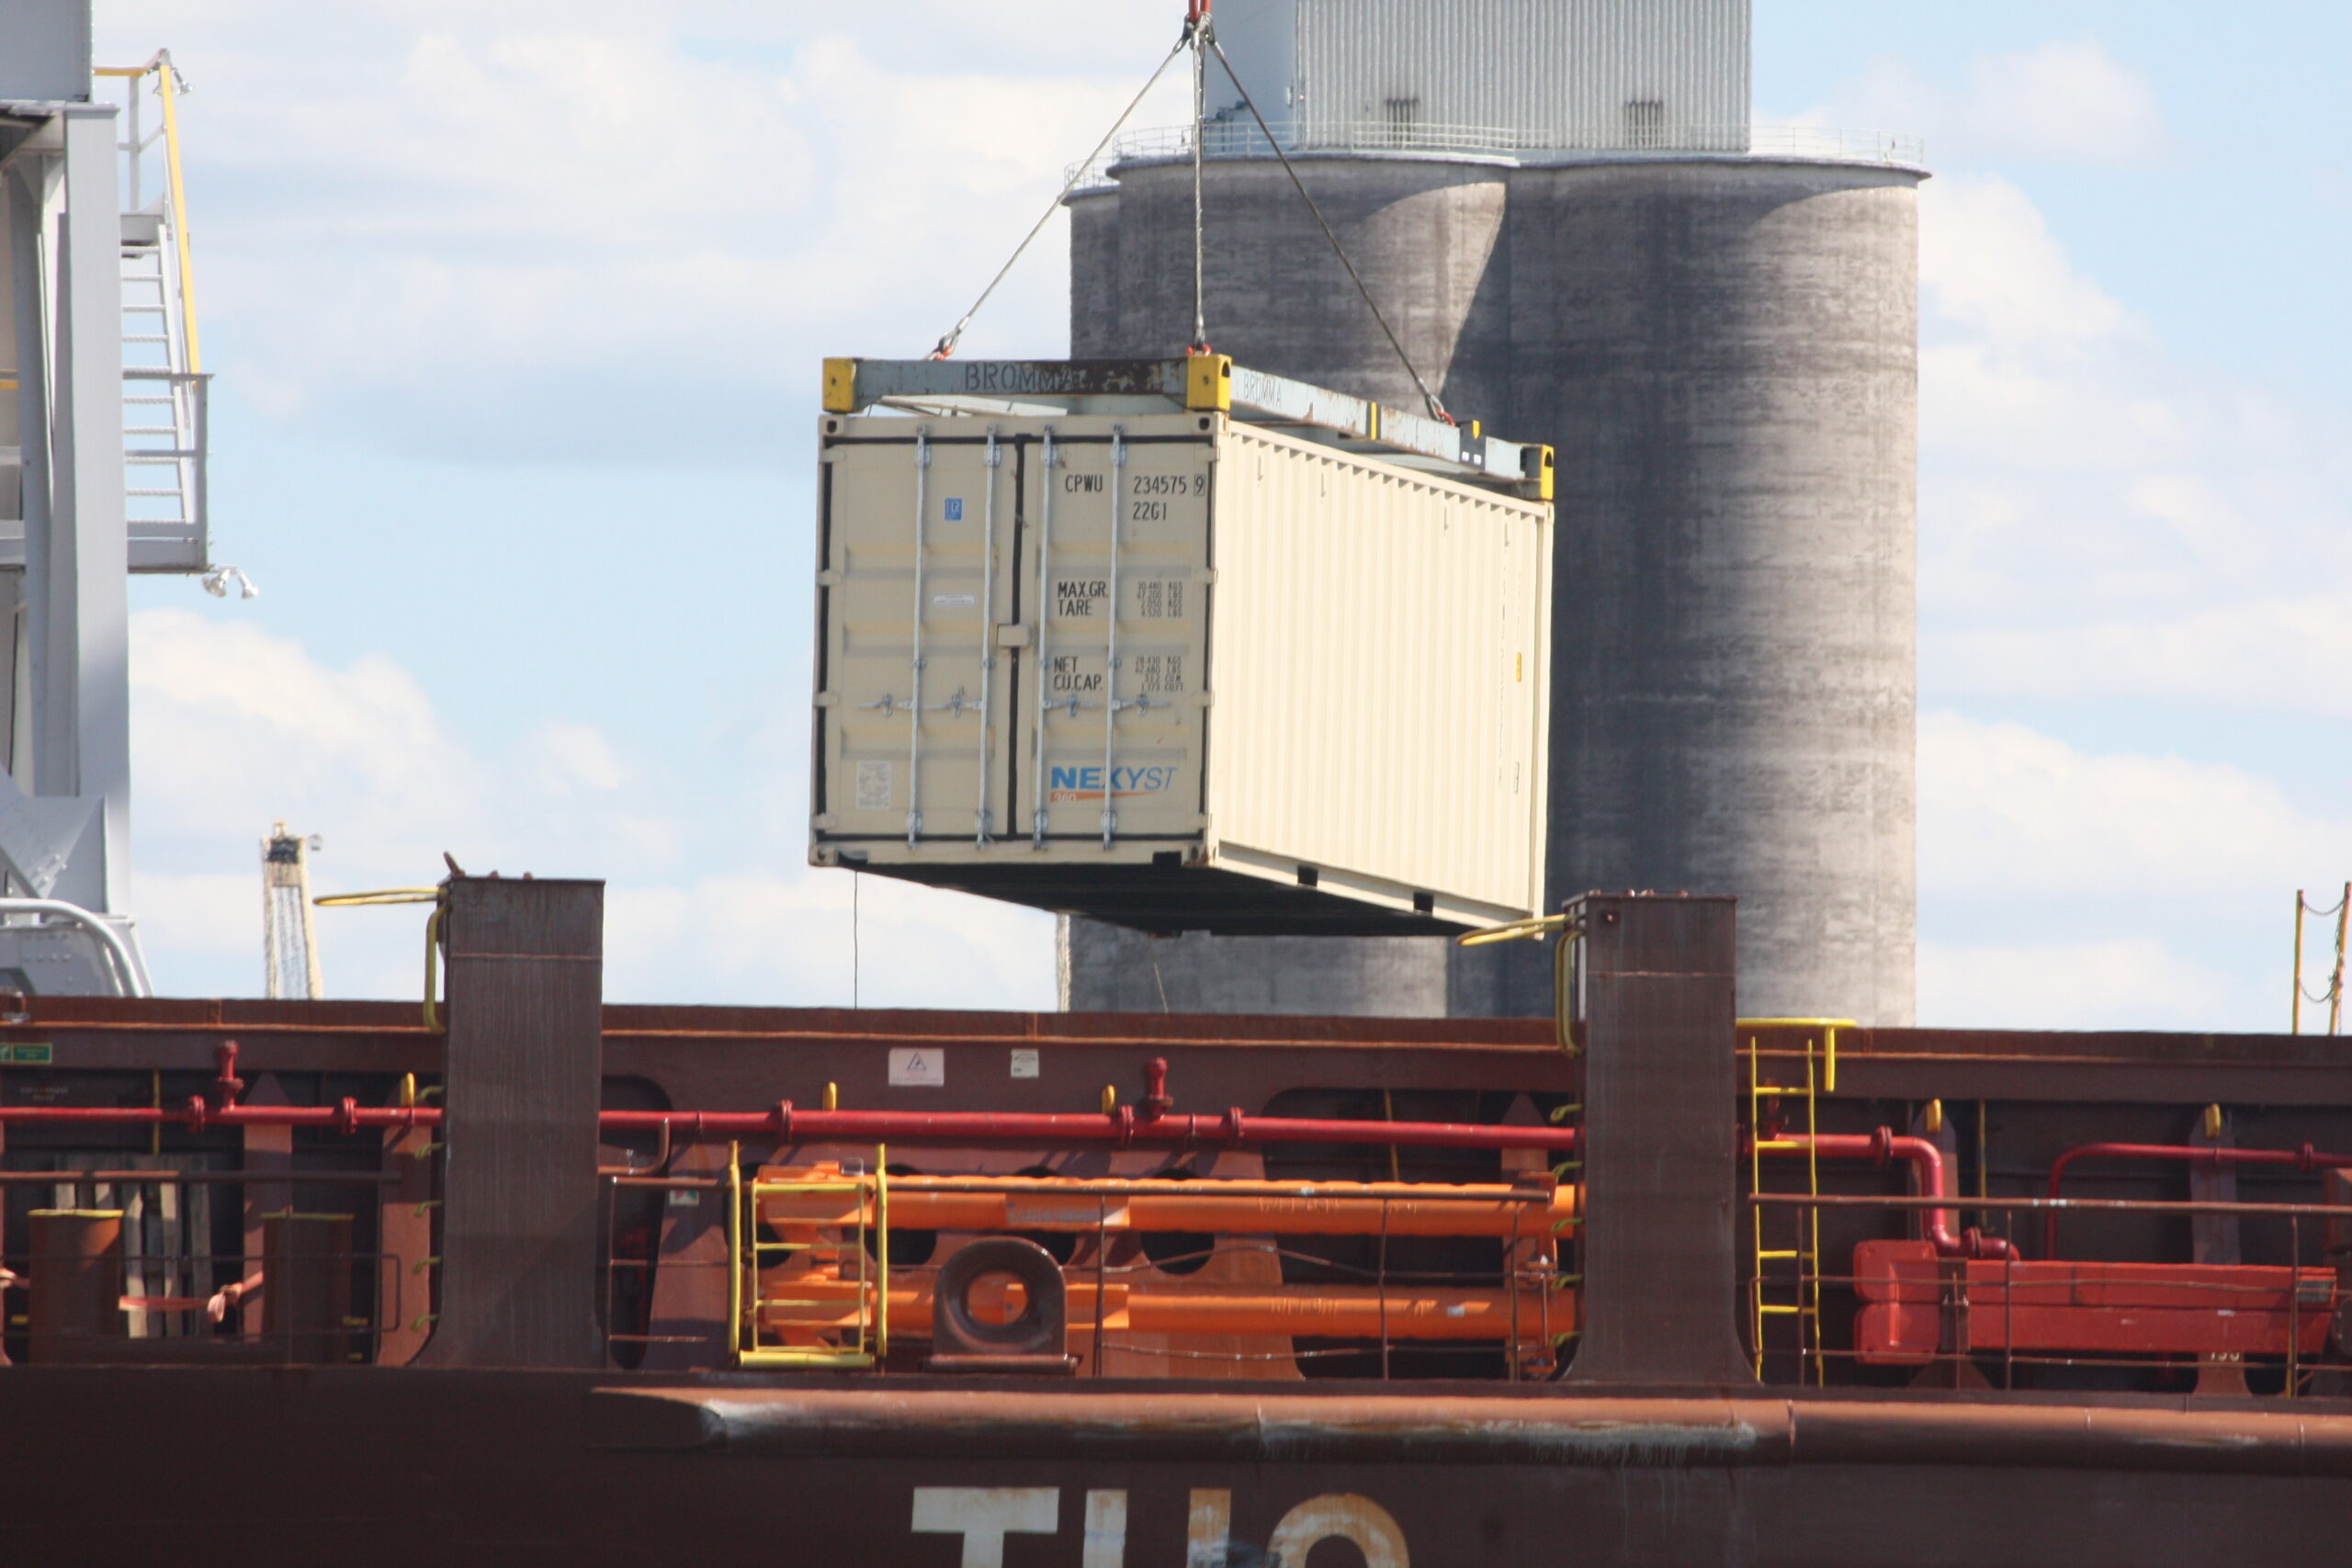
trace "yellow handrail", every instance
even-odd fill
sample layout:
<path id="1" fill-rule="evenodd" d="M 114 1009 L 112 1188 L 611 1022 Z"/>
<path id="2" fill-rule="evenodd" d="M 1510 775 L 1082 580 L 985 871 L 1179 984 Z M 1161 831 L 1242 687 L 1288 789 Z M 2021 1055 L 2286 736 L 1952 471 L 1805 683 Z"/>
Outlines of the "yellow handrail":
<path id="1" fill-rule="evenodd" d="M 367 907 L 432 902 L 439 900 L 441 889 L 435 887 L 410 887 L 316 897 L 312 901 L 316 908 Z"/>
<path id="2" fill-rule="evenodd" d="M 423 1003 L 424 1024 L 428 1032 L 438 1033 L 446 1032 L 436 1006 L 435 996 L 437 986 L 437 948 L 445 908 L 436 907 L 427 921 L 425 931 L 424 979 Z"/>
<path id="3" fill-rule="evenodd" d="M 1456 938 L 1456 945 L 1466 948 L 1510 941 L 1537 940 L 1555 931 L 1562 935 L 1555 958 L 1555 1040 L 1563 1053 L 1573 1057 L 1580 1053 L 1574 1041 L 1571 1013 L 1572 953 L 1581 932 L 1576 917 L 1564 913 L 1511 921 L 1466 932 Z"/>
<path id="4" fill-rule="evenodd" d="M 1821 1090 L 1826 1093 L 1836 1092 L 1837 1031 L 1840 1029 L 1859 1029 L 1858 1021 L 1849 1019 L 1810 1018 L 1743 1018 L 1736 1021 L 1736 1027 L 1741 1031 L 1767 1028 L 1812 1028 L 1825 1031 Z"/>
<path id="5" fill-rule="evenodd" d="M 164 117 L 166 164 L 173 216 L 173 226 L 180 278 L 181 320 L 187 344 L 187 369 L 190 374 L 201 373 L 199 342 L 189 237 L 176 119 L 176 75 L 167 51 L 160 51 L 156 57 Z"/>
<path id="6" fill-rule="evenodd" d="M 317 897 L 311 902 L 318 908 L 354 908 L 414 904 L 431 902 L 440 906 L 444 890 L 438 887 L 405 887 Z M 437 907 L 426 922 L 423 1009 L 424 1028 L 435 1034 L 444 1031 L 435 998 L 437 987 L 437 949 L 444 908 Z"/>
<path id="7" fill-rule="evenodd" d="M 1533 939 L 1551 931 L 1564 929 L 1570 924 L 1570 917 L 1560 914 L 1515 920 L 1463 933 L 1455 939 L 1457 946 L 1471 947 L 1508 941 Z"/>

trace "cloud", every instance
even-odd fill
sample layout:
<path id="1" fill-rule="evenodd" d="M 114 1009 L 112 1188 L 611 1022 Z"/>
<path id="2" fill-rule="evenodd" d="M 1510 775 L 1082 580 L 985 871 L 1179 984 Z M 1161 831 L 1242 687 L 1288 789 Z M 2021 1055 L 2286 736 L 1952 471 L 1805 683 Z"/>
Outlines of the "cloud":
<path id="1" fill-rule="evenodd" d="M 1106 129 L 1159 51 L 1136 48 L 1131 72 L 1102 69 L 1133 21 L 1073 23 L 1064 46 L 959 55 L 942 42 L 976 31 L 969 6 L 906 3 L 823 18 L 740 5 L 318 7 L 282 0 L 220 7 L 176 57 L 197 85 L 184 109 L 193 225 L 213 355 L 273 416 L 397 450 L 490 461 L 771 465 L 798 457 L 773 439 L 779 402 L 812 402 L 815 362 L 826 353 L 921 354 L 956 317 L 1057 190 L 1062 169 Z M 1057 228 L 1041 240 L 972 334 L 972 349 L 1050 355 L 1065 343 L 1066 244 Z M 126 41 L 161 24 L 161 12 L 138 11 L 107 23 Z"/>
<path id="2" fill-rule="evenodd" d="M 623 766 L 607 737 L 592 726 L 549 720 L 536 727 L 527 743 L 542 762 L 544 779 L 550 788 L 609 791 L 619 787 L 625 776 Z"/>
<path id="3" fill-rule="evenodd" d="M 2052 42 L 2022 51 L 1977 59 L 1972 65 L 1964 112 L 1980 144 L 1991 153 L 2112 163 L 2145 160 L 2163 151 L 2165 136 L 2155 96 L 2146 78 L 2113 58 L 2098 41 Z"/>
<path id="4" fill-rule="evenodd" d="M 1922 670 L 1930 692 L 2004 696 L 2185 698 L 2343 717 L 2352 707 L 2339 676 L 2352 648 L 2352 426 L 2342 410 L 2293 403 L 2172 356 L 2155 331 L 2075 267 L 2030 200 L 2010 182 L 1980 174 L 1933 182 L 1922 196 Z"/>
<path id="5" fill-rule="evenodd" d="M 1967 63 L 1962 83 L 1946 85 L 1901 60 L 1880 61 L 1838 97 L 1803 118 L 1825 122 L 1886 127 L 1924 135 L 1930 155 L 1947 166 L 2002 159 L 2113 164 L 2147 162 L 2164 153 L 2168 144 L 2155 92 L 2143 75 L 2120 62 L 2095 39 L 2049 42 L 2019 51 L 1975 57 Z"/>
<path id="6" fill-rule="evenodd" d="M 2245 769 L 2134 751 L 2086 750 L 2014 722 L 1986 723 L 1933 711 L 1921 719 L 1918 830 L 1923 938 L 1918 954 L 1918 1019 L 1930 1027 L 2275 1029 L 2284 1026 L 2289 894 L 2340 886 L 2352 862 L 2352 810 L 2299 807 L 2272 781 Z M 2324 965 L 2324 937 L 2314 935 L 2306 962 Z"/>
<path id="7" fill-rule="evenodd" d="M 1960 945 L 1923 942 L 1918 954 L 1918 1016 L 1929 1027 L 2049 1029 L 2205 1029 L 2224 1014 L 2233 992 L 2228 978 L 2153 939 L 2139 939 L 2044 946 Z"/>
<path id="8" fill-rule="evenodd" d="M 2315 595 L 2252 599 L 2165 619 L 2096 621 L 2068 625 L 1975 627 L 1944 633 L 1935 639 L 1936 662 L 1959 675 L 1954 683 L 1974 693 L 2075 700 L 2115 698 L 2185 699 L 2338 720 L 2352 719 L 2352 686 L 2344 677 L 2352 667 L 2352 592 L 2337 591 Z"/>
<path id="9" fill-rule="evenodd" d="M 1930 309 L 1945 326 L 1966 333 L 1979 342 L 2010 348 L 2086 343 L 2135 335 L 2143 330 L 2120 304 L 2075 269 L 2029 197 L 2007 180 L 1986 175 L 1961 175 L 1934 181 L 1925 188 L 1928 209 L 1921 258 L 1921 284 Z"/>
<path id="10" fill-rule="evenodd" d="M 133 906 L 160 990 L 185 995 L 251 995 L 260 987 L 259 840 L 275 819 L 324 839 L 311 868 L 316 892 L 432 885 L 447 849 L 469 870 L 607 876 L 607 996 L 616 999 L 845 1006 L 854 993 L 868 1005 L 1051 1008 L 1055 995 L 1050 917 L 902 884 L 807 868 L 800 824 L 749 808 L 789 789 L 758 767 L 732 790 L 678 784 L 629 757 L 597 727 L 546 719 L 501 753 L 480 755 L 453 739 L 423 691 L 394 660 L 375 655 L 331 667 L 294 640 L 185 611 L 145 611 L 132 619 L 133 739 L 139 833 Z M 320 910 L 315 923 L 330 995 L 414 997 L 421 982 L 421 910 Z M 734 866 L 719 875 L 681 867 L 681 860 Z"/>
<path id="11" fill-rule="evenodd" d="M 2352 862 L 2352 817 L 2318 817 L 2294 807 L 2274 783 L 2240 769 L 2159 756 L 2088 753 L 2015 723 L 1982 723 L 1948 713 L 1928 713 L 1920 722 L 1920 876 L 1928 897 L 1997 893 L 2019 898 L 2089 897 L 2110 903 L 2160 897 L 2171 902 L 2270 896 L 2280 888 L 2319 884 Z"/>
<path id="12" fill-rule="evenodd" d="M 404 836 L 460 835 L 485 814 L 483 789 L 468 759 L 440 725 L 428 697 L 404 670 L 383 656 L 367 656 L 337 670 L 311 660 L 299 645 L 246 625 L 184 611 L 149 611 L 133 617 L 130 639 L 138 817 L 143 840 L 258 837 L 273 817 L 286 817 L 305 832 L 323 828 L 328 816 L 366 834 L 396 823 Z"/>

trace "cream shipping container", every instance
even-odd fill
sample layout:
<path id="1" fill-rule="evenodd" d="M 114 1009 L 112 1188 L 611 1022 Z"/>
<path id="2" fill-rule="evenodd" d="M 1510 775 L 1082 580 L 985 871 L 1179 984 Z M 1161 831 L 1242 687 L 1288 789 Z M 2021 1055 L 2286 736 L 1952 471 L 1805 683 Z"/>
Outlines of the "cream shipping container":
<path id="1" fill-rule="evenodd" d="M 811 859 L 1153 931 L 1244 934 L 1439 934 L 1537 913 L 1544 886 L 1552 454 L 1201 356 L 1172 361 L 983 362 L 829 360 L 820 447 Z"/>

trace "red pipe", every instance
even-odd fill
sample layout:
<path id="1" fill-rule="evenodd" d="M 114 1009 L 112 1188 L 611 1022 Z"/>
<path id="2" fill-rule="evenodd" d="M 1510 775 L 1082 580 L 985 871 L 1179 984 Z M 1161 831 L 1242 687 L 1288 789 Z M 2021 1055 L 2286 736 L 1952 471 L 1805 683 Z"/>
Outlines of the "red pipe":
<path id="1" fill-rule="evenodd" d="M 215 1106 L 199 1095 L 174 1107 L 83 1108 L 43 1106 L 0 1106 L 0 1127 L 28 1124 L 178 1125 L 198 1130 L 212 1126 L 310 1126 L 330 1128 L 350 1134 L 363 1129 L 438 1126 L 443 1112 L 428 1107 L 363 1108 L 348 1097 L 334 1106 Z"/>
<path id="2" fill-rule="evenodd" d="M 2064 1172 L 2075 1160 L 2086 1158 L 2132 1158 L 2211 1164 L 2216 1169 L 2228 1165 L 2290 1166 L 2301 1172 L 2325 1168 L 2352 1168 L 2352 1156 L 2317 1153 L 2309 1143 L 2293 1151 L 2117 1143 L 2092 1143 L 2066 1150 L 2052 1166 L 2047 1190 L 2049 1199 L 2060 1198 Z M 2058 1211 L 2052 1211 L 2045 1218 L 2045 1257 L 2055 1258 Z"/>
<path id="3" fill-rule="evenodd" d="M 786 1102 L 762 1113 L 606 1111 L 601 1121 L 608 1131 L 650 1131 L 666 1124 L 684 1136 L 772 1137 L 780 1142 L 915 1142 L 953 1145 L 1001 1144 L 1018 1145 L 1107 1144 L 1120 1146 L 1224 1147 L 1280 1142 L 1328 1145 L 1369 1144 L 1430 1148 L 1572 1150 L 1580 1144 L 1577 1129 L 1434 1122 L 1374 1122 L 1246 1116 L 1238 1107 L 1219 1116 L 1181 1115 L 1143 1116 L 1125 1105 L 1107 1114 L 804 1111 Z"/>
<path id="4" fill-rule="evenodd" d="M 1580 1143 L 1577 1129 L 1434 1122 L 1347 1121 L 1245 1116 L 1237 1107 L 1221 1116 L 1139 1116 L 1132 1106 L 1103 1114 L 804 1111 L 787 1101 L 761 1112 L 604 1111 L 599 1125 L 606 1132 L 662 1131 L 686 1137 L 770 1138 L 780 1143 L 890 1141 L 949 1145 L 1007 1144 L 1021 1145 L 1089 1144 L 1155 1147 L 1231 1146 L 1282 1142 L 1326 1145 L 1367 1144 L 1430 1148 L 1572 1150 Z M 170 1108 L 0 1107 L 0 1126 L 32 1124 L 226 1126 L 314 1126 L 352 1134 L 367 1129 L 427 1128 L 441 1125 L 443 1111 L 429 1106 L 364 1108 L 349 1098 L 332 1107 L 214 1106 L 199 1096 Z"/>
<path id="5" fill-rule="evenodd" d="M 1768 1146 L 1774 1144 L 1803 1149 L 1809 1145 L 1817 1156 L 1834 1158 L 1870 1158 L 1882 1166 L 1897 1157 L 1912 1165 L 1916 1183 L 1925 1196 L 1954 1197 L 1939 1145 L 1925 1138 L 1895 1135 L 1884 1126 L 1869 1134 L 1826 1134 L 1784 1136 L 1770 1140 L 1765 1152 L 1787 1152 Z M 1955 1236 L 1951 1231 L 1954 1211 L 1930 1210 L 1922 1212 L 1926 1236 L 1941 1258 L 2005 1258 L 2016 1256 L 2012 1244 L 2001 1238 L 1985 1236 L 1972 1226 Z"/>

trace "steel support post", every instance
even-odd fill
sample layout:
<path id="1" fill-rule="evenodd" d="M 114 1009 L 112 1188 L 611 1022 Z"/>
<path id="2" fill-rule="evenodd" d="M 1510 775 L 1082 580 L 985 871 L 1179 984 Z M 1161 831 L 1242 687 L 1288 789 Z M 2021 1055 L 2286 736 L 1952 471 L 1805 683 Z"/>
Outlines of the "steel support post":
<path id="1" fill-rule="evenodd" d="M 42 550 L 28 529 L 28 605 L 31 630 L 34 794 L 97 798 L 101 801 L 101 834 L 76 844 L 52 895 L 94 911 L 120 911 L 127 902 L 129 875 L 128 566 L 122 389 L 120 225 L 114 109 L 95 104 L 63 109 L 63 203 L 57 219 L 56 343 L 49 400 L 51 513 Z"/>
<path id="2" fill-rule="evenodd" d="M 1571 1014 L 1584 1057 L 1584 1105 L 1581 1337 L 1568 1377 L 1576 1382 L 1753 1384 L 1755 1378 L 1738 1337 L 1740 1269 L 1735 1249 L 1738 1085 L 1735 1045 L 1736 902 L 1733 898 L 1590 894 L 1567 906 L 1581 930 Z"/>
<path id="3" fill-rule="evenodd" d="M 420 1365 L 526 1368 L 599 1367 L 605 1361 L 597 1324 L 598 1113 L 602 1086 L 601 985 L 603 882 L 454 877 L 447 884 L 446 1117 L 437 1323 Z"/>

